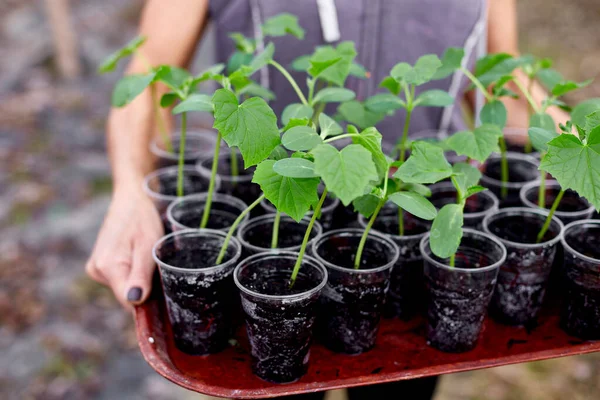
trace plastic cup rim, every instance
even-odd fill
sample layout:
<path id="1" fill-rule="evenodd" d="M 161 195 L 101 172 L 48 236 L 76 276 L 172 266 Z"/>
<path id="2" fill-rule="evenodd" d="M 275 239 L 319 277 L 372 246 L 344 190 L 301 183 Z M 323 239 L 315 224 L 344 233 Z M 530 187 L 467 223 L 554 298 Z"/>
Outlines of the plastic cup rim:
<path id="1" fill-rule="evenodd" d="M 586 219 L 582 220 L 574 221 L 566 225 L 562 231 L 562 234 L 560 235 L 561 243 L 566 250 L 572 253 L 583 260 L 589 262 L 596 264 L 600 264 L 600 259 L 596 259 L 592 257 L 583 254 L 576 250 L 570 245 L 568 243 L 565 238 L 565 235 L 569 229 L 575 226 L 580 225 L 588 224 L 597 225 L 600 227 L 600 220 L 590 219 Z"/>

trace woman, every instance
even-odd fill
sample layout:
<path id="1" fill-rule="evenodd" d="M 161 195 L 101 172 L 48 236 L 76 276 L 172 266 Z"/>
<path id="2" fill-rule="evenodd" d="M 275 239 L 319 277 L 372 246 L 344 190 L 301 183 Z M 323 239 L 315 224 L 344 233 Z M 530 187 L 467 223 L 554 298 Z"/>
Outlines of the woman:
<path id="1" fill-rule="evenodd" d="M 315 45 L 349 39 L 356 43 L 359 62 L 371 72 L 369 80 L 348 79 L 348 86 L 362 99 L 375 93 L 381 80 L 398 61 L 414 63 L 419 56 L 428 53 L 442 54 L 447 47 L 464 47 L 471 59 L 482 54 L 487 46 L 489 52 L 504 52 L 517 55 L 516 0 L 494 0 L 486 4 L 486 0 L 334 0 L 172 0 L 167 4 L 159 0 L 147 0 L 142 15 L 139 34 L 148 37 L 142 51 L 152 65 L 167 64 L 187 67 L 209 19 L 215 24 L 217 36 L 217 59 L 224 63 L 233 50 L 233 44 L 227 36 L 228 32 L 238 31 L 256 39 L 259 47 L 263 44 L 259 27 L 266 18 L 282 12 L 294 13 L 306 31 L 305 40 L 301 41 L 291 37 L 274 38 L 277 60 L 285 66 L 298 56 L 311 53 Z M 92 278 L 111 287 L 117 299 L 127 308 L 145 301 L 150 292 L 154 265 L 151 254 L 152 245 L 163 235 L 161 220 L 152 202 L 141 190 L 144 176 L 153 170 L 154 159 L 148 150 L 150 142 L 157 133 L 153 124 L 151 94 L 147 91 L 125 108 L 112 110 L 108 122 L 107 135 L 114 182 L 112 201 L 86 269 Z M 417 108 L 412 117 L 411 132 L 441 128 L 456 129 L 463 125 L 457 106 L 454 111 L 437 108 Z M 277 72 L 265 69 L 259 73 L 259 81 L 275 92 L 278 99 L 272 106 L 279 114 L 285 105 L 296 101 L 287 81 Z M 417 380 L 393 390 L 412 399 L 427 399 L 432 397 L 434 381 Z M 505 101 L 509 117 L 507 126 L 527 127 L 527 106 L 524 99 L 509 99 Z M 404 115 L 400 112 L 377 125 L 387 142 L 394 142 L 399 137 Z M 448 90 L 459 100 L 466 85 L 457 75 L 425 85 L 420 90 L 436 88 Z M 146 66 L 135 57 L 128 68 L 128 74 L 145 72 Z M 533 91 L 535 100 L 540 102 L 546 94 L 537 83 Z M 568 119 L 558 109 L 551 109 L 556 122 Z M 352 399 L 374 395 L 355 390 L 350 393 Z M 525 83 L 526 77 L 518 75 Z"/>

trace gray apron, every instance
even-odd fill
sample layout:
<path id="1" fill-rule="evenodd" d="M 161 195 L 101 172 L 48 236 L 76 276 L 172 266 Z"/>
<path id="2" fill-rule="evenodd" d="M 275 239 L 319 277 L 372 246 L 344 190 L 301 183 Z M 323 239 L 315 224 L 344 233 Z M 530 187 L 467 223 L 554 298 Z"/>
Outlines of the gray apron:
<path id="1" fill-rule="evenodd" d="M 211 19 L 215 26 L 217 57 L 218 62 L 225 62 L 234 49 L 232 41 L 226 36 L 230 32 L 238 31 L 257 40 L 259 49 L 265 45 L 259 27 L 265 19 L 282 12 L 288 12 L 299 16 L 299 22 L 306 32 L 305 39 L 301 41 L 291 36 L 267 39 L 274 42 L 276 50 L 275 56 L 282 65 L 287 66 L 298 56 L 312 53 L 315 46 L 326 43 L 324 36 L 330 37 L 331 26 L 325 26 L 325 36 L 320 17 L 318 3 L 326 3 L 337 17 L 340 40 L 355 41 L 358 54 L 357 59 L 372 74 L 369 79 L 363 80 L 350 77 L 345 86 L 357 92 L 357 99 L 362 100 L 382 90 L 378 85 L 396 63 L 403 61 L 413 64 L 422 54 L 431 53 L 441 56 L 447 47 L 465 47 L 465 64 L 485 53 L 486 11 L 486 0 L 480 0 L 213 0 L 210 7 Z M 429 83 L 417 88 L 417 93 L 431 89 L 448 90 L 457 100 L 454 105 L 446 108 L 420 107 L 413 112 L 410 134 L 426 130 L 455 131 L 464 127 L 459 106 L 467 82 L 460 72 L 446 79 Z M 299 101 L 286 80 L 279 72 L 266 67 L 259 75 L 260 83 L 274 91 L 278 98 L 270 104 L 279 114 L 287 104 Z M 400 110 L 392 117 L 387 117 L 377 125 L 387 143 L 393 143 L 400 137 L 405 116 L 404 110 Z M 305 74 L 293 72 L 294 77 L 305 91 Z"/>

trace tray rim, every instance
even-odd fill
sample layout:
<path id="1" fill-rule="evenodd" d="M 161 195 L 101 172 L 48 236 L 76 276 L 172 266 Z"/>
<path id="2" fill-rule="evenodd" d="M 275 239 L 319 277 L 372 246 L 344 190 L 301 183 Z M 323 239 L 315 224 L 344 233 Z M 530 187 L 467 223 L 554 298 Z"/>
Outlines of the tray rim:
<path id="1" fill-rule="evenodd" d="M 439 368 L 432 372 L 433 366 L 416 370 L 395 371 L 362 378 L 341 378 L 329 384 L 325 382 L 309 383 L 306 389 L 292 388 L 285 384 L 280 385 L 276 384 L 268 388 L 247 390 L 223 387 L 186 378 L 176 367 L 166 362 L 156 349 L 155 342 L 150 341 L 152 329 L 153 307 L 160 313 L 158 299 L 152 298 L 145 303 L 135 307 L 135 317 L 136 333 L 141 352 L 145 360 L 157 373 L 173 383 L 192 391 L 210 396 L 240 399 L 256 399 L 347 388 L 380 383 L 384 383 L 418 378 L 423 377 L 490 368 L 526 362 L 531 362 L 576 355 L 588 354 L 600 351 L 600 341 L 586 341 L 566 347 L 542 350 L 504 356 L 495 358 L 465 361 L 460 361 L 450 364 L 448 371 L 440 373 Z"/>

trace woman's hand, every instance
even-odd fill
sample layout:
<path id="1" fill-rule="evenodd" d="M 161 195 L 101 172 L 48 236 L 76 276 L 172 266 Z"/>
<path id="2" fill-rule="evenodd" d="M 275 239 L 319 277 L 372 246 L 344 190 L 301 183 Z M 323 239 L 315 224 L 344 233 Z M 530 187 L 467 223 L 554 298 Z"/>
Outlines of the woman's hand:
<path id="1" fill-rule="evenodd" d="M 163 234 L 163 228 L 159 214 L 151 200 L 142 192 L 141 185 L 123 190 L 115 191 L 91 256 L 86 265 L 86 271 L 91 278 L 110 287 L 113 291 L 115 296 L 122 305 L 129 309 L 134 305 L 140 304 L 146 300 L 151 290 L 152 277 L 155 266 L 152 256 L 152 248 L 155 243 Z"/>

